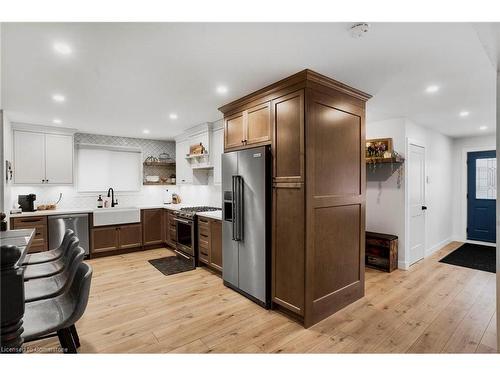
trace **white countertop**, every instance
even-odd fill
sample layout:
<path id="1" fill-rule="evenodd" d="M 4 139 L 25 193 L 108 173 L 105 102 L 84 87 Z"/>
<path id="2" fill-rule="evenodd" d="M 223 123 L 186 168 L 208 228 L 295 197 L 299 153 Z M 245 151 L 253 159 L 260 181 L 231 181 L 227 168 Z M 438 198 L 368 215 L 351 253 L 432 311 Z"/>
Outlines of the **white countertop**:
<path id="1" fill-rule="evenodd" d="M 199 212 L 195 214 L 198 216 L 200 216 L 218 220 L 222 220 L 222 210 L 217 210 L 219 211 L 213 211 Z"/>
<path id="2" fill-rule="evenodd" d="M 44 216 L 55 215 L 68 214 L 87 213 L 91 213 L 95 210 L 99 210 L 96 208 L 91 208 L 87 209 L 64 209 L 48 210 L 29 212 L 25 212 L 18 214 L 10 214 L 10 217 L 14 218 L 19 217 Z M 177 210 L 184 207 L 194 206 L 187 204 L 182 203 L 180 204 L 167 204 L 153 205 L 133 206 L 142 209 L 150 209 L 163 208 L 171 210 Z M 203 216 L 221 220 L 222 216 L 221 211 L 214 211 L 210 212 L 199 213 Z M 117 208 L 121 208 L 118 205 Z"/>

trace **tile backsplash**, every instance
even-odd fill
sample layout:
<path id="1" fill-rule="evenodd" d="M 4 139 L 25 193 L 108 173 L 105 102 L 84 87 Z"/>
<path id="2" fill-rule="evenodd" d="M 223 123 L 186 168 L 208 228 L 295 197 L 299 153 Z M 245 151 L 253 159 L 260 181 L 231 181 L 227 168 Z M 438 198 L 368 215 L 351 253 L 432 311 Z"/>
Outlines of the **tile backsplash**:
<path id="1" fill-rule="evenodd" d="M 140 191 L 127 193 L 115 193 L 120 206 L 131 206 L 138 205 L 142 206 L 162 204 L 167 188 L 168 194 L 175 193 L 180 195 L 183 203 L 195 205 L 209 205 L 221 207 L 221 187 L 213 185 L 211 177 L 209 180 L 209 185 L 153 186 L 142 186 Z M 97 203 L 97 194 L 79 193 L 75 186 L 46 186 L 36 185 L 32 186 L 22 185 L 12 185 L 11 193 L 12 201 L 12 208 L 17 207 L 17 196 L 32 193 L 37 194 L 37 204 L 53 203 L 57 201 L 61 193 L 63 196 L 57 208 L 66 209 L 87 209 L 95 207 Z M 175 142 L 133 138 L 80 133 L 75 133 L 75 144 L 94 144 L 136 147 L 142 149 L 143 159 L 151 155 L 157 157 L 162 153 L 167 153 L 170 157 L 175 158 Z"/>
<path id="2" fill-rule="evenodd" d="M 171 158 L 175 159 L 175 141 L 165 141 L 145 139 L 138 138 L 120 137 L 101 135 L 82 133 L 75 133 L 74 138 L 75 144 L 93 144 L 117 146 L 135 147 L 141 149 L 144 158 L 151 156 L 157 157 L 163 153 L 167 153 Z"/>

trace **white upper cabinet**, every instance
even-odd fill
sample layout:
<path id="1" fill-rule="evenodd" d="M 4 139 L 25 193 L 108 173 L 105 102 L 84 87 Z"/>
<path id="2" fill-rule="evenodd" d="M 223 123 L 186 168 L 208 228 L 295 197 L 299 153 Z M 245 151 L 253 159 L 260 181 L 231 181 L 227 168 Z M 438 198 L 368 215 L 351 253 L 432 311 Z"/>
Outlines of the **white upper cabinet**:
<path id="1" fill-rule="evenodd" d="M 53 134 L 20 130 L 14 130 L 14 183 L 19 184 L 73 184 L 73 136 L 66 134 Z"/>
<path id="2" fill-rule="evenodd" d="M 53 184 L 69 184 L 73 183 L 73 136 L 65 135 L 45 134 L 45 165 L 46 170 L 45 175 L 46 179 L 46 183 Z"/>
<path id="3" fill-rule="evenodd" d="M 213 181 L 214 185 L 222 185 L 221 164 L 221 156 L 224 151 L 224 128 L 214 129 L 212 134 L 211 153 L 211 162 L 213 166 Z"/>
<path id="4" fill-rule="evenodd" d="M 45 183 L 45 134 L 39 133 L 20 131 L 14 131 L 14 183 L 19 184 L 38 184 Z"/>
<path id="5" fill-rule="evenodd" d="M 186 155 L 189 154 L 190 144 L 191 144 L 189 139 L 185 140 L 176 142 L 176 184 L 193 184 L 193 175 L 190 163 L 186 158 Z"/>

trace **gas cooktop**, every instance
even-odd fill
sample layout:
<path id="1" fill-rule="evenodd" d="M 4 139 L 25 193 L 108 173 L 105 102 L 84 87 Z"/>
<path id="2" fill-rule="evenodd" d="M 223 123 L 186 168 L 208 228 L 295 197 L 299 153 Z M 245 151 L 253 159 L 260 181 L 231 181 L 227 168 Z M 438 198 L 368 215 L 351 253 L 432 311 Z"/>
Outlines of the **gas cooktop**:
<path id="1" fill-rule="evenodd" d="M 197 212 L 201 212 L 214 211 L 221 210 L 221 208 L 206 206 L 196 206 L 192 207 L 184 207 L 180 208 L 177 212 L 177 216 L 189 219 L 193 219 Z"/>
<path id="2" fill-rule="evenodd" d="M 201 212 L 214 211 L 221 210 L 221 208 L 206 206 L 196 206 L 192 207 L 184 207 L 179 209 L 182 211 L 197 212 Z"/>

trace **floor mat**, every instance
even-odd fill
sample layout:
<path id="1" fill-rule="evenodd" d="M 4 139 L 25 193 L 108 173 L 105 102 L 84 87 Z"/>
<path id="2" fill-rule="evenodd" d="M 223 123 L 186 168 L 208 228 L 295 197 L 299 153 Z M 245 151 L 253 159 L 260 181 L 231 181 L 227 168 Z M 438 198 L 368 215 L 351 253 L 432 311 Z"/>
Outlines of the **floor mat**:
<path id="1" fill-rule="evenodd" d="M 196 269 L 192 261 L 179 256 L 170 256 L 151 260 L 148 262 L 165 275 L 171 275 L 192 270 Z"/>
<path id="2" fill-rule="evenodd" d="M 489 272 L 496 273 L 496 247 L 495 247 L 466 243 L 440 260 L 440 262 L 475 269 Z"/>

